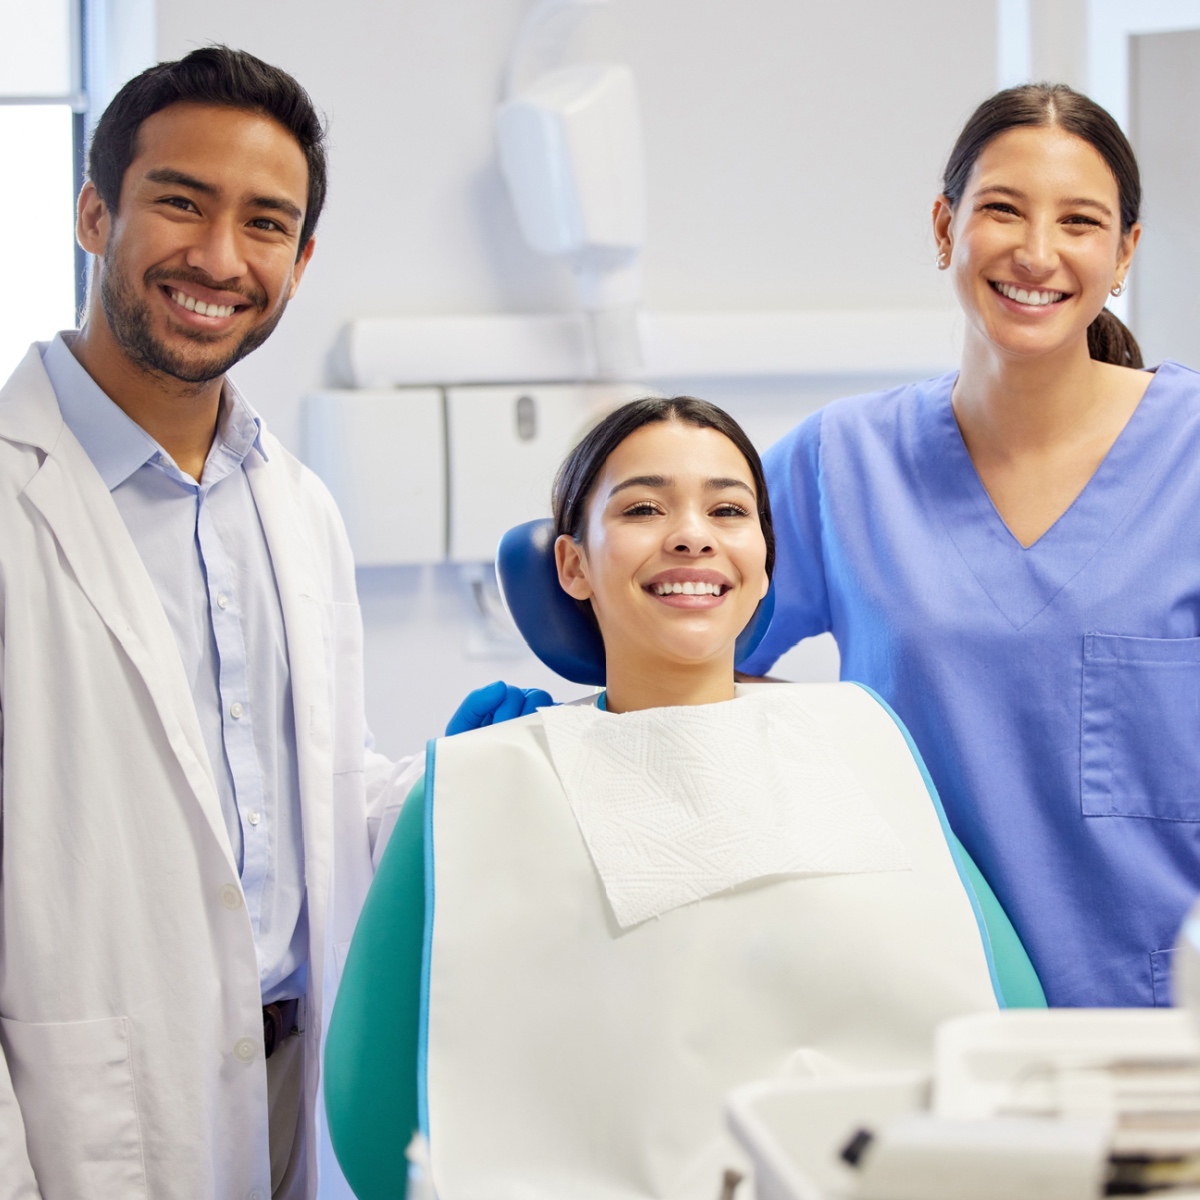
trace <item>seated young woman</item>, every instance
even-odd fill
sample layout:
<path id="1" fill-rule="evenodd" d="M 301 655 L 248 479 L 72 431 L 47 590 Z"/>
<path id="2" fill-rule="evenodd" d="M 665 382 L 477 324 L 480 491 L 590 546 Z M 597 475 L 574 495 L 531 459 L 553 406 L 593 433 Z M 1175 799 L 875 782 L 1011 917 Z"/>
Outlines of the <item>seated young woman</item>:
<path id="1" fill-rule="evenodd" d="M 429 1137 L 434 1183 L 441 1200 L 578 1196 L 711 1198 L 736 1153 L 723 1132 L 720 1097 L 734 1085 L 768 1075 L 927 1066 L 938 1022 L 1007 1003 L 1044 1004 L 1036 977 L 1004 914 L 949 832 L 936 794 L 902 725 L 872 692 L 852 684 L 734 684 L 734 644 L 768 591 L 774 553 L 770 509 L 758 455 L 739 426 L 714 405 L 685 397 L 634 401 L 602 420 L 566 459 L 553 490 L 559 584 L 596 621 L 605 647 L 606 689 L 592 699 L 431 743 L 424 783 L 410 795 L 386 850 L 351 947 L 327 1044 L 327 1095 L 363 1097 L 353 1120 L 330 1098 L 331 1131 L 344 1169 L 362 1198 L 402 1181 L 400 1147 L 418 1120 Z M 393 1168 L 363 1165 L 380 1139 L 393 1146 Z"/>

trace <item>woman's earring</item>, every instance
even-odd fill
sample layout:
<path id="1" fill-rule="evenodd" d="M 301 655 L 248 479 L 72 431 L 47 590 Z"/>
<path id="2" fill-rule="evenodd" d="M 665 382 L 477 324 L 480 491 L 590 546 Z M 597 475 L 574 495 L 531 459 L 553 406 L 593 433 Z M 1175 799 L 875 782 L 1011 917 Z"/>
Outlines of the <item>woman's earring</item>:
<path id="1" fill-rule="evenodd" d="M 1123 278 L 1110 289 L 1110 295 L 1114 297 L 1119 297 L 1126 291 L 1126 282 Z"/>
<path id="2" fill-rule="evenodd" d="M 943 250 L 939 250 L 935 260 L 936 265 L 939 270 L 944 270 L 948 268 L 949 260 L 947 253 Z"/>

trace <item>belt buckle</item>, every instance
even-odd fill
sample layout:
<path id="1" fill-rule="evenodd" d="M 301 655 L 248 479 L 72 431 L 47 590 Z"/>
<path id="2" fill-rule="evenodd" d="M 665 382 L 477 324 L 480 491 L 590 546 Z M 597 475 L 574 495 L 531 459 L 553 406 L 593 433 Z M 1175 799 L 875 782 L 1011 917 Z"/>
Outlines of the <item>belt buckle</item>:
<path id="1" fill-rule="evenodd" d="M 263 1006 L 264 1042 L 265 1058 L 270 1058 L 278 1045 L 290 1031 L 284 1029 L 284 1017 L 281 1007 L 277 1002 Z"/>
<path id="2" fill-rule="evenodd" d="M 293 1033 L 299 1031 L 300 1003 L 299 999 L 289 999 L 271 1003 L 263 1006 L 264 1037 L 265 1058 L 270 1058 L 281 1042 Z"/>

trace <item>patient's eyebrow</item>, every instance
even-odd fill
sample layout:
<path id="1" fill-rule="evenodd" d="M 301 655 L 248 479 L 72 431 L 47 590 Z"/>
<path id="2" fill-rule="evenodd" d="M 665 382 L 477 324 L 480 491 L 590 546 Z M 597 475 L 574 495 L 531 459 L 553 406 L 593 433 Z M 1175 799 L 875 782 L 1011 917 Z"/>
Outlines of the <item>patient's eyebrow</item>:
<path id="1" fill-rule="evenodd" d="M 632 487 L 646 487 L 660 489 L 674 486 L 675 480 L 669 477 L 658 475 L 647 475 L 628 478 L 614 486 L 609 493 L 610 498 L 620 492 Z"/>
<path id="2" fill-rule="evenodd" d="M 675 478 L 658 475 L 643 475 L 629 478 L 615 485 L 608 494 L 610 498 L 620 492 L 632 487 L 645 487 L 655 489 L 662 489 L 674 487 L 676 483 Z M 706 491 L 718 491 L 733 488 L 739 488 L 754 496 L 754 489 L 743 480 L 731 477 L 714 477 L 705 481 L 703 485 Z"/>
<path id="3" fill-rule="evenodd" d="M 735 478 L 711 478 L 705 482 L 705 489 L 710 491 L 723 490 L 730 488 L 739 488 L 754 496 L 754 489 L 743 480 Z"/>

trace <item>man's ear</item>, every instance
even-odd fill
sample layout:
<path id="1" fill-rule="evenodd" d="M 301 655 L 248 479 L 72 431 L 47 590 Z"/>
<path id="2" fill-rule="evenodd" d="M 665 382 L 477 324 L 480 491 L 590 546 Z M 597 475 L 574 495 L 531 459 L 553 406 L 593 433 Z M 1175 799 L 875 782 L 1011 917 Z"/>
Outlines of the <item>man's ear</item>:
<path id="1" fill-rule="evenodd" d="M 576 600 L 586 600 L 592 596 L 592 590 L 586 576 L 586 559 L 582 545 L 569 535 L 563 534 L 556 539 L 554 549 L 559 582 L 564 591 Z"/>
<path id="2" fill-rule="evenodd" d="M 84 250 L 98 257 L 103 256 L 111 230 L 111 217 L 107 205 L 100 196 L 93 182 L 89 179 L 84 184 L 79 196 L 77 208 L 77 226 L 76 233 L 79 244 Z"/>
<path id="3" fill-rule="evenodd" d="M 289 301 L 293 298 L 299 286 L 300 281 L 311 258 L 315 247 L 315 238 L 310 237 L 303 249 L 300 253 L 293 268 L 291 281 L 289 286 L 288 297 Z"/>

